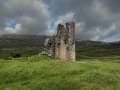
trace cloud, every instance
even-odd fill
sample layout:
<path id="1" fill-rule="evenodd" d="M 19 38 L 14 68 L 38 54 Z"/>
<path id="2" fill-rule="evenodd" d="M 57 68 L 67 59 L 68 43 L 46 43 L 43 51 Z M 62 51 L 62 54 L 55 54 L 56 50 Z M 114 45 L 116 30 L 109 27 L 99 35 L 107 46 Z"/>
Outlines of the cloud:
<path id="1" fill-rule="evenodd" d="M 120 6 L 119 3 L 120 5 L 120 1 L 118 0 L 103 0 L 105 6 L 110 9 L 111 12 L 116 13 L 120 13 L 120 8 L 119 10 Z"/>
<path id="2" fill-rule="evenodd" d="M 120 28 L 118 24 L 119 22 L 120 24 L 120 13 L 119 6 L 120 8 L 119 1 L 117 0 L 84 0 L 51 0 L 49 6 L 49 11 L 50 9 L 52 13 L 52 17 L 56 18 L 56 21 L 58 21 L 57 19 L 62 16 L 65 16 L 67 12 L 68 14 L 69 12 L 74 13 L 73 19 L 76 23 L 76 37 L 82 40 L 102 40 L 102 41 L 110 37 L 114 36 L 118 33 L 120 33 Z M 55 23 L 56 25 L 56 22 Z"/>
<path id="3" fill-rule="evenodd" d="M 53 31 L 54 34 L 58 33 L 57 32 L 57 28 L 58 24 L 64 24 L 64 26 L 66 22 L 69 22 L 74 21 L 74 17 L 75 13 L 71 12 L 69 12 L 64 15 L 60 15 L 62 16 L 57 17 L 57 19 L 54 24 L 54 25 L 50 30 Z M 76 24 L 75 28 L 76 28 L 75 32 L 76 38 L 80 38 L 79 37 L 80 32 L 82 35 L 84 33 L 81 33 L 84 29 L 85 27 L 85 22 L 76 22 Z M 51 29 L 52 29 L 53 30 L 51 30 Z"/>
<path id="4" fill-rule="evenodd" d="M 76 25 L 76 38 L 78 38 L 82 40 L 97 40 L 104 41 L 109 39 L 110 40 L 109 38 L 116 40 L 115 39 L 116 35 L 118 39 L 120 31 L 120 5 L 119 6 L 120 1 L 118 0 L 0 0 L 0 33 L 23 33 L 28 34 L 32 33 L 44 35 L 52 35 L 56 33 L 56 30 L 57 24 L 61 23 L 65 23 L 69 21 L 75 21 Z M 115 38 L 110 38 L 112 37 L 114 37 Z"/>
<path id="5" fill-rule="evenodd" d="M 65 24 L 67 22 L 73 21 L 74 15 L 74 13 L 70 12 L 69 12 L 64 15 L 62 15 L 58 17 L 57 18 L 54 22 L 54 24 L 55 25 L 51 26 L 50 25 L 49 32 L 51 32 L 51 34 L 56 34 L 57 32 L 57 28 L 58 24 Z"/>
<path id="6" fill-rule="evenodd" d="M 21 28 L 21 24 L 17 24 L 16 23 L 15 28 L 10 27 L 6 27 L 4 28 L 4 32 L 2 33 L 6 34 L 11 33 L 15 34 L 21 31 L 22 29 Z"/>
<path id="7" fill-rule="evenodd" d="M 0 9 L 0 13 L 2 13 L 2 15 L 0 15 L 0 20 L 1 18 L 0 24 L 0 28 L 1 26 L 2 30 L 1 32 L 7 33 L 9 30 L 9 33 L 13 33 L 30 34 L 32 33 L 39 34 L 37 33 L 41 34 L 45 34 L 48 29 L 49 16 L 48 7 L 42 0 L 4 0 L 1 5 L 3 6 L 0 6 L 1 9 Z M 15 28 L 7 26 L 6 27 L 6 23 L 10 23 L 9 20 L 14 20 L 16 23 Z M 19 29 L 18 27 L 19 25 Z"/>

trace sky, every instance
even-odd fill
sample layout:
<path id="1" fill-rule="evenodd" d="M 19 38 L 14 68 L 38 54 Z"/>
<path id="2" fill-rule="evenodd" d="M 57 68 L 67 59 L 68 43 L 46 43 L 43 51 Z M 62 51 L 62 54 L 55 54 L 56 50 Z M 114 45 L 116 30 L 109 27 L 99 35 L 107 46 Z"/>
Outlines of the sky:
<path id="1" fill-rule="evenodd" d="M 113 41 L 120 41 L 120 0 L 0 0 L 0 34 L 30 34 L 49 35 L 53 35 L 56 33 L 56 29 L 58 24 L 61 23 L 65 24 L 66 22 L 75 21 L 76 25 L 76 27 L 75 34 L 77 39 L 84 40 L 104 41 L 110 42 Z"/>

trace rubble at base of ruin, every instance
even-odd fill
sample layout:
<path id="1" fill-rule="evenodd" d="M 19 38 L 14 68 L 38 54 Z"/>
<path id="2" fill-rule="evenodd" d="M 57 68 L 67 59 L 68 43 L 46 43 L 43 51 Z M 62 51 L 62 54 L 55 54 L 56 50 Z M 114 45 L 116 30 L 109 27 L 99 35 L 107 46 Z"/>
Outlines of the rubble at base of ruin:
<path id="1" fill-rule="evenodd" d="M 42 54 L 45 54 L 52 57 L 61 59 L 62 60 L 68 60 L 75 61 L 75 55 L 76 57 L 75 52 L 75 37 L 74 39 L 75 35 L 74 36 L 75 32 L 75 23 L 73 22 L 69 22 L 68 24 L 67 22 L 65 26 L 61 24 L 58 25 L 57 30 L 57 34 L 56 36 L 52 36 L 52 37 L 46 39 L 44 45 L 44 51 L 42 51 Z"/>

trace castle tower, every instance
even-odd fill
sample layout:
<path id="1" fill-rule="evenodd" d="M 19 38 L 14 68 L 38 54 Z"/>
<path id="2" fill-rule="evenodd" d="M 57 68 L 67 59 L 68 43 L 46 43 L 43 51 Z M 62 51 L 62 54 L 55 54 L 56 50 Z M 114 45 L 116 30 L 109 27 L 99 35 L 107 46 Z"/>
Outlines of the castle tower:
<path id="1" fill-rule="evenodd" d="M 71 23 L 66 23 L 66 29 L 68 33 L 68 35 L 67 40 L 68 38 L 68 43 L 66 45 L 66 59 L 71 60 L 75 60 L 75 23 L 73 22 L 69 22 Z"/>
<path id="2" fill-rule="evenodd" d="M 45 44 L 44 47 L 45 45 L 44 54 L 46 54 L 50 56 L 54 56 L 52 57 L 58 58 L 62 60 L 66 60 L 75 61 L 75 36 L 74 38 L 75 30 L 75 23 L 73 22 L 69 22 L 68 24 L 67 22 L 65 26 L 61 24 L 58 25 L 57 30 L 57 35 L 50 38 L 46 40 Z"/>
<path id="3" fill-rule="evenodd" d="M 59 24 L 57 30 L 56 42 L 55 47 L 56 48 L 55 51 L 55 57 L 66 60 L 70 60 L 74 61 L 75 59 L 75 42 L 74 38 L 75 30 L 75 23 L 73 22 L 68 22 L 70 23 L 66 23 L 66 27 L 64 27 L 64 25 Z"/>
<path id="4" fill-rule="evenodd" d="M 64 26 L 65 25 L 59 24 L 57 28 L 57 33 L 56 38 L 55 42 L 56 40 L 55 47 L 55 57 L 61 59 L 66 59 L 66 55 L 65 57 L 66 53 L 66 48 L 64 40 L 65 36 L 64 38 L 65 34 L 65 30 L 66 30 Z"/>

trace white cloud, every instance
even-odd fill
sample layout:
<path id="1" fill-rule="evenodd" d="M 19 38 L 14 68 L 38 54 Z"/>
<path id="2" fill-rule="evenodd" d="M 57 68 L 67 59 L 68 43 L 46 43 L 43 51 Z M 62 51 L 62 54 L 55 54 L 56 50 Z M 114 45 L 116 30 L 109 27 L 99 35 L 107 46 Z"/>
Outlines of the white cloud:
<path id="1" fill-rule="evenodd" d="M 5 0 L 1 7 L 4 8 L 4 12 L 5 12 L 3 17 L 5 17 L 1 20 L 5 21 L 6 18 L 12 19 L 16 21 L 16 24 L 15 28 L 5 26 L 1 29 L 4 29 L 0 32 L 5 32 L 7 31 L 9 33 L 19 33 L 23 34 L 21 33 L 30 34 L 32 33 L 39 34 L 37 33 L 41 34 L 45 34 L 46 30 L 48 30 L 48 27 L 49 17 L 50 19 L 49 15 L 48 6 L 41 0 Z M 18 27 L 17 25 L 20 25 L 20 29 L 16 27 Z M 7 22 L 2 22 L 0 23 L 4 24 Z M 1 10 L 0 12 L 3 13 Z"/>
<path id="2" fill-rule="evenodd" d="M 68 12 L 68 13 L 62 16 L 58 17 L 57 21 L 55 23 L 56 26 L 61 23 L 62 24 L 63 22 L 63 24 L 67 22 L 73 21 L 74 17 L 74 13 L 72 12 Z"/>
<path id="3" fill-rule="evenodd" d="M 116 30 L 116 26 L 114 22 L 112 25 L 111 23 L 111 26 L 105 30 L 104 34 L 102 35 L 106 35 L 104 36 L 109 35 L 109 33 L 114 32 Z"/>
<path id="4" fill-rule="evenodd" d="M 75 26 L 76 30 L 74 31 L 76 31 L 76 35 L 78 35 L 83 31 L 84 31 L 85 26 L 85 22 L 79 22 L 77 23 L 76 24 L 76 28 Z"/>
<path id="5" fill-rule="evenodd" d="M 20 31 L 21 31 L 21 24 L 16 24 L 15 28 L 9 27 L 5 27 L 4 30 L 4 34 L 9 34 L 7 33 L 11 34 L 9 33 L 15 34 Z"/>
<path id="6" fill-rule="evenodd" d="M 64 15 L 58 17 L 53 26 L 54 27 L 50 27 L 49 29 L 49 33 L 50 32 L 54 34 L 56 34 L 57 30 L 58 23 L 59 24 L 66 24 L 64 23 L 74 21 L 74 13 L 73 12 L 69 12 Z"/>
<path id="7" fill-rule="evenodd" d="M 74 18 L 75 13 L 71 12 L 69 12 L 64 15 L 58 17 L 52 28 L 49 29 L 50 32 L 48 33 L 52 33 L 51 34 L 53 33 L 56 34 L 57 32 L 57 28 L 58 24 L 64 24 L 65 26 L 65 23 L 73 21 L 75 21 Z M 78 36 L 80 35 L 83 30 L 84 32 L 85 22 L 79 21 L 81 22 L 74 22 L 76 23 L 75 28 L 76 37 L 80 37 Z"/>

